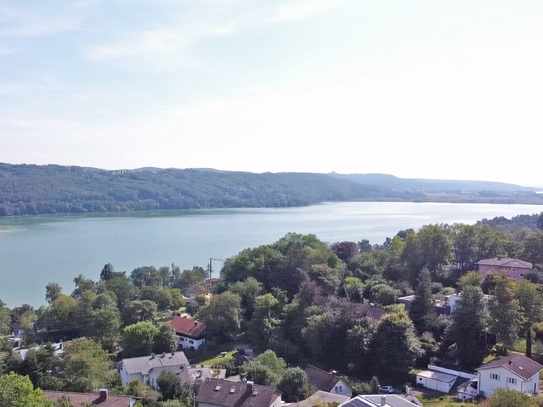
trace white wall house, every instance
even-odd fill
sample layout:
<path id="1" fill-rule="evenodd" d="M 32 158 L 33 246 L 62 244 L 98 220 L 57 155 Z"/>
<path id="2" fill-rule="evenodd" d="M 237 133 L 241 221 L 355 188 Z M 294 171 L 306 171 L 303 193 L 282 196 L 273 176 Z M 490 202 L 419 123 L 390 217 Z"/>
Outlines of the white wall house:
<path id="1" fill-rule="evenodd" d="M 507 388 L 529 394 L 534 394 L 539 392 L 539 373 L 543 368 L 540 364 L 523 355 L 515 355 L 497 358 L 483 365 L 476 369 L 478 373 L 478 393 L 488 398 L 497 388 Z"/>
<path id="2" fill-rule="evenodd" d="M 178 344 L 181 348 L 197 350 L 205 345 L 206 337 L 206 326 L 202 322 L 186 317 L 175 316 L 169 323 L 171 327 L 175 330 L 178 340 Z"/>
<path id="3" fill-rule="evenodd" d="M 149 382 L 154 388 L 156 385 L 156 375 L 152 375 L 153 369 L 160 369 L 164 368 L 179 369 L 183 366 L 189 366 L 188 360 L 183 352 L 171 352 L 173 353 L 168 353 L 132 358 L 123 359 L 119 364 L 119 369 L 123 385 L 128 385 L 129 381 L 136 380 L 143 383 Z M 154 384 L 152 381 L 154 378 Z"/>

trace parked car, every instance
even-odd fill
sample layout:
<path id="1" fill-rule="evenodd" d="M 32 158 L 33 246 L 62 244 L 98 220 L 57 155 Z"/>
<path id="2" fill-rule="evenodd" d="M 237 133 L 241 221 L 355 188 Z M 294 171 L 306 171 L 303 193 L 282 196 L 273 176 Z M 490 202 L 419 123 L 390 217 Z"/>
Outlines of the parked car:
<path id="1" fill-rule="evenodd" d="M 392 386 L 380 386 L 379 388 L 379 392 L 381 393 L 392 394 L 396 391 L 395 390 Z"/>

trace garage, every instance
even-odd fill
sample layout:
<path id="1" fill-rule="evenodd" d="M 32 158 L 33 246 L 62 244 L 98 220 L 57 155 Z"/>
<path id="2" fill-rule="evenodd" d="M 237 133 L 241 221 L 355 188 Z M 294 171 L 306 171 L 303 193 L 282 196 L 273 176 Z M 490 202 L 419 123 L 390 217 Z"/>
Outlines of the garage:
<path id="1" fill-rule="evenodd" d="M 450 374 L 428 370 L 420 372 L 416 374 L 416 387 L 423 387 L 434 390 L 444 393 L 449 393 L 455 383 L 458 376 Z"/>

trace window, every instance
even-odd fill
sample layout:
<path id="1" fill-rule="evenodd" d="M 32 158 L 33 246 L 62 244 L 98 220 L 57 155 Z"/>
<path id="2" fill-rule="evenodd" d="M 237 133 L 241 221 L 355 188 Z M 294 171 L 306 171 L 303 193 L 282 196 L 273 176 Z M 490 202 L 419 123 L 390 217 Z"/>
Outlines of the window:
<path id="1" fill-rule="evenodd" d="M 498 374 L 492 373 L 491 372 L 490 377 L 492 380 L 496 380 L 498 381 L 500 380 L 500 376 Z"/>
<path id="2" fill-rule="evenodd" d="M 334 389 L 337 394 L 338 391 L 338 386 L 335 386 L 335 389 Z"/>
<path id="3" fill-rule="evenodd" d="M 516 378 L 507 377 L 506 380 L 507 383 L 510 384 L 516 384 L 517 381 Z"/>
<path id="4" fill-rule="evenodd" d="M 339 385 L 339 392 L 342 392 L 343 390 L 342 385 Z"/>
<path id="5" fill-rule="evenodd" d="M 190 345 L 191 344 L 194 344 L 194 341 L 193 340 L 189 340 Z"/>

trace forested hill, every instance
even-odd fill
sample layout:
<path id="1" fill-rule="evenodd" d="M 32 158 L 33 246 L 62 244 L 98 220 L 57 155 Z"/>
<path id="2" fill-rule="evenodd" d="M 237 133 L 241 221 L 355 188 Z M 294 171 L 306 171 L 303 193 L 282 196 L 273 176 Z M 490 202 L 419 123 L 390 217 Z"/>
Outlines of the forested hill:
<path id="1" fill-rule="evenodd" d="M 430 194 L 421 189 L 392 187 L 382 180 L 383 174 L 372 182 L 329 174 L 303 173 L 264 173 L 232 172 L 207 169 L 170 169 L 148 168 L 112 171 L 72 166 L 44 165 L 46 166 L 0 164 L 0 216 L 95 212 L 107 212 L 173 209 L 303 206 L 326 201 L 349 201 L 360 200 L 393 201 L 492 202 L 507 203 L 543 203 L 543 197 L 521 187 L 508 184 L 508 191 L 472 191 L 467 194 L 448 191 L 443 195 Z M 455 187 L 462 184 L 459 180 Z"/>
<path id="2" fill-rule="evenodd" d="M 381 187 L 364 185 L 346 180 L 338 180 L 324 174 L 294 173 L 263 174 L 187 169 L 150 169 L 111 171 L 83 167 L 48 165 L 44 166 L 0 164 L 0 216 L 65 213 L 130 211 L 140 210 L 249 207 L 276 207 L 299 206 L 326 201 L 341 201 L 361 199 L 370 199 L 387 195 L 387 191 Z"/>

